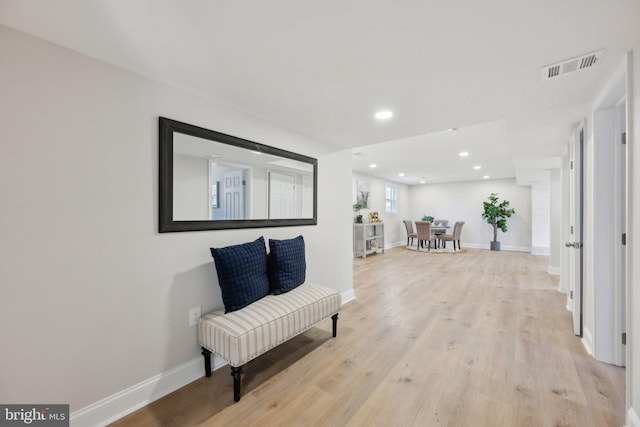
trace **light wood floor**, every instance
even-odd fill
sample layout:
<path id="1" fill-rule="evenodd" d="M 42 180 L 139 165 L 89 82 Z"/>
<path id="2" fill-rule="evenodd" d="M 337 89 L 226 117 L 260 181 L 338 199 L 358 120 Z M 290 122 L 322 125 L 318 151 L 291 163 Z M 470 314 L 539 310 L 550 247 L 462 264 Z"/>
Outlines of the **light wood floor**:
<path id="1" fill-rule="evenodd" d="M 522 253 L 470 249 L 460 254 L 428 254 L 397 248 L 367 258 L 354 260 L 354 283 L 357 299 L 345 305 L 341 311 L 337 338 L 330 338 L 331 319 L 247 364 L 245 369 L 241 402 L 233 403 L 230 371 L 227 366 L 118 421 L 115 426 L 466 426 L 599 427 L 624 425 L 624 369 L 596 362 L 584 351 L 579 338 L 572 334 L 571 315 L 565 308 L 565 296 L 557 291 L 557 278 L 547 274 L 548 258 Z"/>

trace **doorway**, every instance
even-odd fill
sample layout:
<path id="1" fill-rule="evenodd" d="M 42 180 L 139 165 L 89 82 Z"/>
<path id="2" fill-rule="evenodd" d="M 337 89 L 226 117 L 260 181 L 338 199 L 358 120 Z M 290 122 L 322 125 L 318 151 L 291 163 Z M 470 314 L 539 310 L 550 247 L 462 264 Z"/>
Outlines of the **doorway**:
<path id="1" fill-rule="evenodd" d="M 570 184 L 569 193 L 570 202 L 569 207 L 570 215 L 569 237 L 565 245 L 569 251 L 569 304 L 573 317 L 573 330 L 575 335 L 583 337 L 584 289 L 584 187 L 584 175 L 585 127 L 582 122 L 570 143 L 570 164 L 569 168 Z"/>
<path id="2" fill-rule="evenodd" d="M 294 218 L 299 216 L 296 212 L 296 176 L 280 172 L 270 171 L 268 174 L 268 210 L 270 219 L 289 218 Z"/>
<path id="3" fill-rule="evenodd" d="M 585 315 L 583 342 L 597 360 L 621 366 L 626 364 L 626 350 L 623 335 L 626 331 L 626 291 L 627 287 L 626 268 L 627 250 L 626 246 L 627 186 L 626 107 L 626 72 L 622 67 L 594 105 L 592 132 L 587 138 L 587 204 L 586 239 L 588 243 L 586 252 Z"/>
<path id="4" fill-rule="evenodd" d="M 241 219 L 245 219 L 244 190 L 245 182 L 242 169 L 230 171 L 224 172 L 223 189 L 225 216 L 225 218 L 234 220 Z"/>

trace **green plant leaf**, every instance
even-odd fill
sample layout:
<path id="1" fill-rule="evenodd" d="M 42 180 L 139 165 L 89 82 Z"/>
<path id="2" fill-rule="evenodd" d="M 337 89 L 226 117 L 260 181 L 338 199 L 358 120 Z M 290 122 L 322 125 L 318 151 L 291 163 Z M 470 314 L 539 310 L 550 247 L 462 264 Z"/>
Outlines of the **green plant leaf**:
<path id="1" fill-rule="evenodd" d="M 510 202 L 506 200 L 500 201 L 497 193 L 491 193 L 483 203 L 483 211 L 481 215 L 488 223 L 496 228 L 500 228 L 500 231 L 507 232 L 507 223 L 506 218 L 508 218 L 515 214 L 515 209 L 510 207 Z M 495 240 L 495 231 L 494 233 L 494 242 Z"/>

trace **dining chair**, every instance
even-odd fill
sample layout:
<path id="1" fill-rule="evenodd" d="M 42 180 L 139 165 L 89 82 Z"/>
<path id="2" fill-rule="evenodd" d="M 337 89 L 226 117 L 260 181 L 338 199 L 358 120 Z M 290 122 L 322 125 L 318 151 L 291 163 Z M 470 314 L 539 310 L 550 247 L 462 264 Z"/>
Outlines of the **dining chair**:
<path id="1" fill-rule="evenodd" d="M 417 237 L 417 235 L 413 228 L 413 224 L 412 221 L 408 220 L 403 220 L 403 222 L 405 226 L 407 234 L 407 245 L 408 247 L 410 245 L 409 241 L 411 240 L 411 244 L 413 244 L 413 239 Z"/>
<path id="2" fill-rule="evenodd" d="M 448 220 L 446 220 L 434 219 L 432 227 L 433 232 L 436 236 L 447 233 Z M 438 240 L 438 246 L 440 242 Z"/>
<path id="3" fill-rule="evenodd" d="M 460 245 L 460 241 L 461 231 L 465 222 L 463 221 L 459 221 L 454 224 L 454 226 L 452 234 L 441 234 L 437 236 L 437 237 L 443 248 L 447 247 L 446 246 L 446 241 L 453 241 L 454 251 L 456 250 L 456 241 L 459 251 L 461 249 Z"/>
<path id="4" fill-rule="evenodd" d="M 416 221 L 415 224 L 416 225 L 417 239 L 418 241 L 417 250 L 419 250 L 421 245 L 426 241 L 428 250 L 430 251 L 431 245 L 431 240 L 435 241 L 434 242 L 434 250 L 436 247 L 436 236 L 433 234 L 431 226 L 432 226 L 431 222 L 425 221 Z"/>

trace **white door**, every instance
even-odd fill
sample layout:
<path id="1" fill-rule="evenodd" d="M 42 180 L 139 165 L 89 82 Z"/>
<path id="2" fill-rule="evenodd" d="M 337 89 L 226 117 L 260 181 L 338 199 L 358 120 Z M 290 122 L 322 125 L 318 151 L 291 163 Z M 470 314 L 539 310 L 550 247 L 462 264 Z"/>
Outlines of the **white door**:
<path id="1" fill-rule="evenodd" d="M 299 216 L 296 213 L 295 180 L 295 176 L 271 171 L 269 174 L 269 219 L 288 218 L 295 218 Z"/>
<path id="2" fill-rule="evenodd" d="M 617 285 L 615 288 L 615 300 L 614 339 L 614 355 L 615 363 L 621 366 L 626 366 L 626 321 L 627 275 L 626 277 L 627 264 L 626 260 L 627 256 L 626 242 L 627 204 L 628 197 L 627 192 L 627 170 L 626 117 L 626 102 L 624 102 L 617 107 L 616 113 L 618 122 L 618 138 L 616 146 L 618 147 L 617 166 L 618 173 L 617 182 L 617 192 L 618 198 L 617 209 L 618 213 L 616 233 L 620 236 L 620 245 L 617 249 Z"/>
<path id="3" fill-rule="evenodd" d="M 225 218 L 230 220 L 241 219 L 245 219 L 244 198 L 244 187 L 243 170 L 224 172 L 223 194 L 224 198 Z"/>
<path id="4" fill-rule="evenodd" d="M 570 160 L 570 184 L 569 188 L 570 200 L 570 226 L 566 246 L 569 253 L 569 275 L 570 305 L 573 316 L 573 329 L 575 335 L 582 336 L 583 294 L 583 199 L 584 180 L 583 176 L 584 140 L 584 125 L 582 124 L 570 142 L 569 156 Z"/>
<path id="5" fill-rule="evenodd" d="M 311 176 L 303 175 L 302 178 L 302 193 L 301 200 L 302 204 L 301 209 L 301 218 L 313 218 L 313 179 Z"/>

